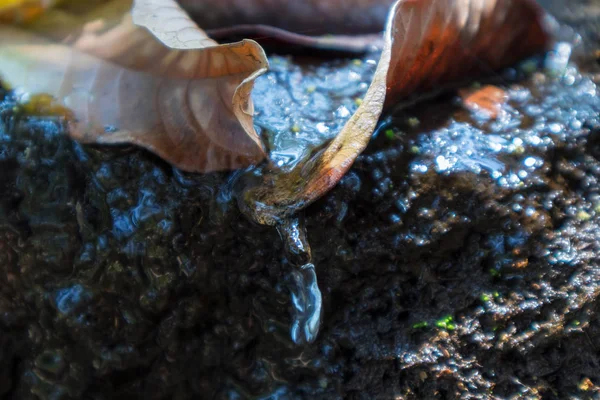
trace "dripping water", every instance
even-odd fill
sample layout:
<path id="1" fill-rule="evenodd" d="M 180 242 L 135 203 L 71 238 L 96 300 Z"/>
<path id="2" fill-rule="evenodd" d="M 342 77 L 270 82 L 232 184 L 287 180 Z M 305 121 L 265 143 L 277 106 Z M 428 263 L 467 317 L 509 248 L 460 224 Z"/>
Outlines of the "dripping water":
<path id="1" fill-rule="evenodd" d="M 304 222 L 301 218 L 294 217 L 286 220 L 277 226 L 278 231 L 284 243 L 285 255 L 292 267 L 286 280 L 291 298 L 291 309 L 292 319 L 290 334 L 293 342 L 299 345 L 314 342 L 318 334 L 320 325 L 322 305 L 322 296 L 318 286 L 316 273 L 312 258 L 310 247 L 307 240 Z"/>
<path id="2" fill-rule="evenodd" d="M 293 321 L 291 327 L 291 337 L 295 344 L 299 344 L 312 343 L 317 337 L 320 325 L 320 319 L 322 300 L 322 296 L 317 283 L 317 279 L 314 264 L 306 264 L 301 267 L 294 269 L 291 273 L 292 281 L 290 285 L 290 290 L 293 308 Z"/>

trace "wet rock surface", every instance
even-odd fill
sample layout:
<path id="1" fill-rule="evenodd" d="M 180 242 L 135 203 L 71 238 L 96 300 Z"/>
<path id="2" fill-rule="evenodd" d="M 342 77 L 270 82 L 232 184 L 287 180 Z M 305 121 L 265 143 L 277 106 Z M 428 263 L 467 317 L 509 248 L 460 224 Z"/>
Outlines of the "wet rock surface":
<path id="1" fill-rule="evenodd" d="M 543 73 L 535 59 L 495 77 L 494 83 L 507 91 L 509 98 L 495 121 L 465 110 L 454 93 L 398 112 L 387 118 L 366 152 L 334 191 L 306 211 L 305 218 L 322 298 L 322 325 L 315 343 L 298 346 L 290 337 L 294 306 L 290 299 L 290 266 L 277 230 L 252 224 L 240 214 L 233 199 L 235 174 L 192 175 L 179 172 L 150 154 L 134 148 L 98 148 L 82 146 L 66 138 L 58 120 L 21 117 L 9 93 L 1 92 L 0 176 L 0 398 L 13 399 L 246 399 L 346 399 L 513 398 L 536 399 L 593 398 L 600 395 L 600 323 L 598 319 L 600 287 L 600 108 L 595 71 L 582 73 L 575 67 Z M 359 61 L 333 61 L 323 66 L 300 69 L 297 59 L 275 58 L 279 64 L 269 76 L 290 104 L 257 102 L 258 123 L 284 164 L 292 164 L 303 150 L 291 145 L 295 137 L 309 147 L 315 135 L 331 135 L 347 116 L 369 77 L 371 55 Z M 343 88 L 325 77 L 346 74 L 356 85 Z M 289 110 L 278 126 L 276 112 Z"/>

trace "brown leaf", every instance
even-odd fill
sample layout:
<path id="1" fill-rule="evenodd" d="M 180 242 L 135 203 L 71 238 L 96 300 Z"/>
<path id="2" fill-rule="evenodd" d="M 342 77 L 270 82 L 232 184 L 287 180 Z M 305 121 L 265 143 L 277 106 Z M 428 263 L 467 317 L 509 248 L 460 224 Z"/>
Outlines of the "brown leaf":
<path id="1" fill-rule="evenodd" d="M 342 34 L 349 34 L 353 35 L 378 33 L 383 31 L 389 10 L 395 0 L 220 0 L 216 1 L 198 0 L 179 0 L 181 5 L 204 30 L 217 29 L 230 27 L 238 25 L 265 25 L 307 35 Z"/>
<path id="2" fill-rule="evenodd" d="M 306 48 L 319 50 L 322 54 L 332 53 L 363 53 L 383 46 L 381 38 L 388 12 L 394 0 L 222 0 L 213 2 L 204 0 L 180 0 L 180 3 L 207 32 L 213 39 L 250 38 L 269 48 L 284 48 L 287 53 L 306 50 Z"/>
<path id="3" fill-rule="evenodd" d="M 345 53 L 352 54 L 360 54 L 383 47 L 382 34 L 340 35 L 331 35 L 315 36 L 299 34 L 271 26 L 265 25 L 237 25 L 230 27 L 208 30 L 207 34 L 212 38 L 218 41 L 239 38 L 249 38 L 255 40 L 266 48 L 283 49 L 288 53 L 304 52 L 309 51 L 311 55 L 315 55 L 315 50 L 327 55 L 339 56 Z"/>
<path id="4" fill-rule="evenodd" d="M 400 99 L 413 95 L 420 95 L 440 86 L 451 84 L 505 67 L 530 54 L 545 50 L 550 38 L 544 28 L 542 12 L 533 0 L 400 0 L 392 8 L 385 35 L 385 46 L 373 80 L 362 104 L 334 140 L 324 149 L 289 172 L 272 171 L 265 174 L 262 182 L 247 187 L 239 203 L 243 211 L 259 222 L 272 225 L 310 204 L 336 185 L 368 143 L 383 110 L 392 106 Z"/>
<path id="5" fill-rule="evenodd" d="M 149 149 L 181 169 L 199 172 L 233 169 L 257 163 L 265 157 L 262 146 L 253 126 L 253 107 L 250 97 L 254 79 L 266 70 L 268 63 L 261 47 L 251 40 L 221 46 L 208 38 L 173 0 L 137 0 L 131 15 L 114 28 L 104 31 L 101 24 L 90 25 L 72 47 L 48 43 L 12 28 L 4 27 L 0 33 L 0 77 L 11 86 L 23 88 L 29 92 L 49 94 L 72 111 L 74 118 L 69 120 L 69 132 L 74 139 L 89 143 L 110 144 L 133 143 Z"/>
<path id="6" fill-rule="evenodd" d="M 391 106 L 398 99 L 469 79 L 492 73 L 536 52 L 543 50 L 549 41 L 549 36 L 544 27 L 542 11 L 534 0 L 405 0 L 398 3 L 393 15 L 393 38 L 394 46 L 388 78 L 387 106 Z"/>

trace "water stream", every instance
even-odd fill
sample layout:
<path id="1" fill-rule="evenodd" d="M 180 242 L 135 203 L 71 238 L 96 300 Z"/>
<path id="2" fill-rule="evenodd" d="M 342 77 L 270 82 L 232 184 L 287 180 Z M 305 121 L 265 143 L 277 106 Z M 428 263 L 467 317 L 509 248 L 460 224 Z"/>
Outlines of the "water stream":
<path id="1" fill-rule="evenodd" d="M 315 266 L 312 262 L 311 250 L 306 237 L 306 230 L 303 218 L 296 217 L 287 220 L 276 227 L 284 243 L 285 255 L 293 268 L 288 273 L 286 281 L 291 297 L 292 311 L 291 337 L 294 343 L 299 344 L 313 343 L 319 331 L 322 307 L 322 296 L 318 284 Z"/>

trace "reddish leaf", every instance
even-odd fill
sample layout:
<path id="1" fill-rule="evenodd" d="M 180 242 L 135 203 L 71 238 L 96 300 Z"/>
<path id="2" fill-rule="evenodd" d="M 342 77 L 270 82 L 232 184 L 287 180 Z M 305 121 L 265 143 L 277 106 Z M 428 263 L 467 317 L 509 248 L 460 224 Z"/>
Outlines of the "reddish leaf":
<path id="1" fill-rule="evenodd" d="M 399 99 L 450 84 L 492 73 L 536 52 L 545 49 L 549 40 L 543 21 L 544 14 L 534 0 L 406 0 L 398 2 L 393 15 L 393 48 L 388 81 L 388 95 L 385 105 L 389 106 Z"/>

